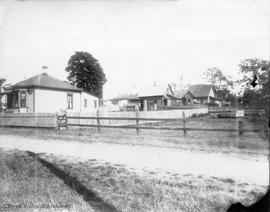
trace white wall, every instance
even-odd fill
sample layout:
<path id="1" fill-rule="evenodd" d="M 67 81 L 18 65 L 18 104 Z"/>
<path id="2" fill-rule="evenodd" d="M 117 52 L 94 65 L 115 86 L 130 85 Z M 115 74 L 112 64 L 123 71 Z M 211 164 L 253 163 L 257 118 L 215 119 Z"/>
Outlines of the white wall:
<path id="1" fill-rule="evenodd" d="M 215 97 L 215 95 L 212 88 L 211 87 L 209 94 L 210 97 Z"/>
<path id="2" fill-rule="evenodd" d="M 0 126 L 7 126 L 26 127 L 39 127 L 52 128 L 56 128 L 57 126 L 57 119 L 56 114 L 50 113 L 41 113 L 43 114 L 37 113 L 13 113 L 11 114 L 0 114 Z"/>
<path id="3" fill-rule="evenodd" d="M 139 117 L 142 118 L 179 118 L 179 119 L 183 118 L 183 113 L 184 111 L 185 115 L 186 118 L 190 117 L 194 114 L 204 114 L 208 113 L 208 107 L 204 107 L 206 108 L 190 109 L 171 110 L 155 111 L 139 111 Z M 136 117 L 136 113 L 135 111 L 129 112 L 131 111 L 123 112 L 112 112 L 100 111 L 100 117 L 123 117 L 134 118 Z M 101 125 L 131 125 L 137 123 L 133 120 L 100 120 Z M 96 119 L 69 119 L 68 122 L 72 124 L 97 124 L 97 123 Z M 91 112 L 93 113 L 68 113 L 68 116 L 96 117 L 96 112 Z M 150 122 L 158 122 L 156 121 L 140 121 L 140 123 L 145 122 L 143 123 Z"/>
<path id="4" fill-rule="evenodd" d="M 98 98 L 94 96 L 84 92 L 82 92 L 81 97 L 81 112 L 96 112 L 98 108 Z M 85 98 L 87 101 L 87 107 L 85 107 Z M 96 101 L 96 108 L 94 102 L 94 101 Z"/>
<path id="5" fill-rule="evenodd" d="M 80 108 L 81 104 L 80 99 L 81 94 L 76 92 L 60 91 L 49 90 L 41 89 L 35 89 L 34 100 L 35 101 L 34 105 L 35 109 L 35 113 L 55 113 L 60 111 L 58 110 L 66 110 L 72 112 L 80 112 Z M 73 94 L 73 109 L 67 109 L 67 94 L 69 93 Z"/>

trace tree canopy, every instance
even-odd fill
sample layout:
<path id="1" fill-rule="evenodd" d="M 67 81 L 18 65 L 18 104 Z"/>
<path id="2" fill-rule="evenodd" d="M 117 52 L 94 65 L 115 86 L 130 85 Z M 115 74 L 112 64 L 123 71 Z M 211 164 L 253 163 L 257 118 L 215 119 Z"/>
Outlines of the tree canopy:
<path id="1" fill-rule="evenodd" d="M 2 92 L 2 90 L 3 86 L 6 81 L 6 79 L 2 77 L 0 77 L 0 92 Z M 2 97 L 0 94 L 0 111 L 3 107 Z"/>
<path id="2" fill-rule="evenodd" d="M 230 101 L 234 100 L 234 96 L 231 94 L 230 90 L 233 86 L 233 81 L 229 78 L 231 78 L 230 76 L 226 76 L 219 68 L 215 67 L 210 67 L 212 68 L 208 68 L 204 75 L 205 80 L 212 85 L 218 98 L 223 99 L 221 100 L 226 100 Z"/>
<path id="3" fill-rule="evenodd" d="M 69 73 L 67 78 L 69 83 L 90 93 L 100 98 L 102 98 L 103 94 L 103 85 L 107 82 L 106 77 L 104 72 L 97 59 L 96 59 L 90 54 L 86 52 L 81 51 L 79 52 L 75 52 L 75 54 L 71 56 L 71 57 L 68 62 L 67 66 L 65 70 Z"/>
<path id="4" fill-rule="evenodd" d="M 0 77 L 0 93 L 2 90 L 2 88 L 4 84 L 6 81 L 6 79 L 2 77 Z"/>
<path id="5" fill-rule="evenodd" d="M 244 105 L 251 107 L 266 107 L 267 111 L 269 111 L 270 99 L 270 61 L 262 59 L 256 58 L 248 59 L 241 62 L 239 66 L 240 66 L 240 71 L 242 78 L 237 82 L 240 86 L 242 91 L 241 100 Z"/>

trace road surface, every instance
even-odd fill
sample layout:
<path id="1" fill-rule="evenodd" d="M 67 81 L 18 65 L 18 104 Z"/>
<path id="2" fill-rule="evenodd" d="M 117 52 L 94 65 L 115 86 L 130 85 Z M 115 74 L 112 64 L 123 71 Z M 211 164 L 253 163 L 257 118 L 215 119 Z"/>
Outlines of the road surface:
<path id="1" fill-rule="evenodd" d="M 222 153 L 213 153 L 193 152 L 170 148 L 162 147 L 152 147 L 131 145 L 100 143 L 96 142 L 92 143 L 85 143 L 57 140 L 45 140 L 32 138 L 28 138 L 12 135 L 0 135 L 0 148 L 7 149 L 16 149 L 26 151 L 31 151 L 37 153 L 42 153 L 58 155 L 66 158 L 70 157 L 75 157 L 79 160 L 95 159 L 101 162 L 107 162 L 125 165 L 126 168 L 131 168 L 139 173 L 144 169 L 160 173 L 171 172 L 169 173 L 185 174 L 202 175 L 212 177 L 230 178 L 238 182 L 253 183 L 259 185 L 268 185 L 269 181 L 269 166 L 267 158 L 262 156 L 254 157 L 249 159 L 245 158 L 236 157 Z"/>

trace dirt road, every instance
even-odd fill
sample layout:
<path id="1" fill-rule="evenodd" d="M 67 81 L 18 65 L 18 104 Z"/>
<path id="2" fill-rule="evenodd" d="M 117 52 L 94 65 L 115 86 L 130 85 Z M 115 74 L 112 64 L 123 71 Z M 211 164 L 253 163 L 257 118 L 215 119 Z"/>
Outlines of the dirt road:
<path id="1" fill-rule="evenodd" d="M 0 148 L 9 149 L 27 150 L 37 153 L 42 153 L 58 155 L 65 157 L 76 157 L 80 160 L 96 159 L 102 162 L 108 162 L 116 164 L 122 164 L 126 166 L 126 168 L 132 168 L 139 173 L 146 169 L 160 174 L 169 172 L 171 173 L 200 175 L 225 178 L 230 178 L 238 182 L 254 183 L 260 185 L 268 185 L 269 179 L 269 166 L 267 158 L 262 156 L 242 159 L 221 153 L 198 153 L 163 147 L 153 147 L 130 145 L 97 143 L 89 143 L 69 142 L 58 140 L 47 140 L 26 138 L 10 135 L 0 135 Z"/>

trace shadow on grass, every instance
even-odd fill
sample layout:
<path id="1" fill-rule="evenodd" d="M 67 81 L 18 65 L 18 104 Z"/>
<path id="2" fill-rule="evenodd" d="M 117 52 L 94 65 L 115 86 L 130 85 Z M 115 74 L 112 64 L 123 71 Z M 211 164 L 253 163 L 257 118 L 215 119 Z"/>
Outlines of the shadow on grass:
<path id="1" fill-rule="evenodd" d="M 88 189 L 82 184 L 74 177 L 71 176 L 58 168 L 51 163 L 41 158 L 36 154 L 32 152 L 28 151 L 26 151 L 28 155 L 34 158 L 44 166 L 50 170 L 51 172 L 64 181 L 65 184 L 72 189 L 82 196 L 85 201 L 90 204 L 91 207 L 98 211 L 111 212 L 120 212 L 115 207 L 107 203 L 95 193 L 92 191 Z"/>

